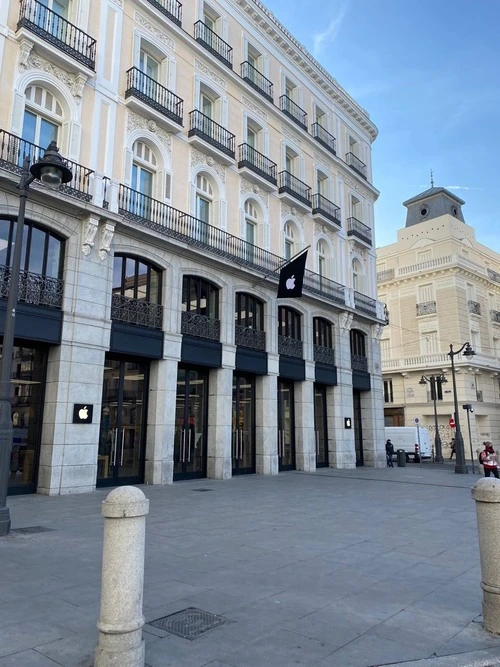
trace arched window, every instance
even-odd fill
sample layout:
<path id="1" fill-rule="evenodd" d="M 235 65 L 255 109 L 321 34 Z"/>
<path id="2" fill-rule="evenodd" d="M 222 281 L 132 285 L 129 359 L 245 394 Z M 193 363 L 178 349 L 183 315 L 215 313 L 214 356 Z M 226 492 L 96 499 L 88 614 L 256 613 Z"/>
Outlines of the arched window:
<path id="1" fill-rule="evenodd" d="M 286 356 L 290 356 L 298 358 L 302 358 L 303 354 L 301 317 L 300 313 L 289 307 L 282 306 L 278 308 L 278 353 Z"/>
<path id="2" fill-rule="evenodd" d="M 53 94 L 48 90 L 38 85 L 31 85 L 26 88 L 25 95 L 25 108 L 23 122 L 22 139 L 43 149 L 47 148 L 51 141 L 58 141 L 58 137 L 63 119 L 63 111 L 59 102 Z M 38 154 L 34 155 L 33 151 L 28 149 L 29 154 L 32 161 L 38 158 Z"/>
<path id="3" fill-rule="evenodd" d="M 333 324 L 324 318 L 316 317 L 313 320 L 313 334 L 314 356 L 315 361 L 331 365 L 335 365 L 335 359 L 333 345 Z"/>
<path id="4" fill-rule="evenodd" d="M 148 262 L 136 257 L 119 254 L 114 256 L 113 271 L 112 304 L 111 316 L 113 320 L 160 329 L 162 328 L 163 310 L 161 306 L 161 270 Z"/>
<path id="5" fill-rule="evenodd" d="M 292 223 L 289 222 L 285 224 L 284 233 L 284 256 L 287 260 L 291 259 L 296 252 L 295 247 L 295 231 Z"/>
<path id="6" fill-rule="evenodd" d="M 143 141 L 138 140 L 134 142 L 132 150 L 133 158 L 131 180 L 131 200 L 132 212 L 139 216 L 149 220 L 152 213 L 152 199 L 154 191 L 154 183 L 157 167 L 157 159 L 152 149 Z"/>
<path id="7" fill-rule="evenodd" d="M 249 243 L 253 245 L 257 245 L 257 230 L 259 221 L 259 217 L 257 208 L 255 204 L 251 200 L 247 200 L 244 207 L 245 217 L 245 240 Z"/>
<path id="8" fill-rule="evenodd" d="M 363 371 L 368 371 L 368 366 L 366 354 L 366 335 L 360 330 L 354 329 L 350 331 L 351 362 L 352 370 Z"/>
<path id="9" fill-rule="evenodd" d="M 210 224 L 214 224 L 214 214 L 213 210 L 214 206 L 214 189 L 212 184 L 208 177 L 204 174 L 198 174 L 196 181 L 196 217 L 203 222 Z"/>
<path id="10" fill-rule="evenodd" d="M 212 283 L 198 276 L 186 275 L 183 278 L 182 301 L 182 314 L 181 333 L 213 340 L 220 340 L 219 304 L 219 288 Z"/>
<path id="11" fill-rule="evenodd" d="M 237 293 L 235 307 L 235 343 L 242 346 L 260 350 L 265 350 L 264 316 L 264 303 L 259 299 L 252 295 L 244 293 Z"/>

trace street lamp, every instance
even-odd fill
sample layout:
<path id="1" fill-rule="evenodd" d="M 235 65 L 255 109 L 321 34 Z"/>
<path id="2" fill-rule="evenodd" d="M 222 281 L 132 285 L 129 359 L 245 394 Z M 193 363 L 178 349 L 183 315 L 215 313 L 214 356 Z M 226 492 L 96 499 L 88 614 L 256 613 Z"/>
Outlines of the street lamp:
<path id="1" fill-rule="evenodd" d="M 460 426 L 458 405 L 455 370 L 454 357 L 464 351 L 464 356 L 470 358 L 476 354 L 468 341 L 462 345 L 460 349 L 456 351 L 453 350 L 453 344 L 450 344 L 450 351 L 448 354 L 451 360 L 451 365 L 453 385 L 454 401 L 454 408 L 455 412 L 454 416 L 456 432 L 455 435 L 455 445 L 456 457 L 455 474 L 467 474 L 468 470 L 465 462 L 464 443 Z"/>
<path id="2" fill-rule="evenodd" d="M 434 408 L 435 432 L 435 462 L 439 463 L 443 463 L 444 461 L 442 454 L 442 444 L 439 432 L 436 399 L 442 399 L 441 385 L 447 381 L 444 375 L 426 377 L 423 374 L 419 383 L 420 385 L 424 385 L 428 382 L 431 388 L 431 396 L 433 400 Z"/>
<path id="3" fill-rule="evenodd" d="M 63 183 L 71 182 L 73 176 L 59 152 L 55 141 L 51 141 L 43 156 L 29 168 L 29 157 L 24 156 L 21 178 L 18 186 L 20 199 L 17 225 L 11 269 L 5 269 L 6 282 L 9 287 L 4 330 L 0 374 L 0 537 L 9 534 L 11 524 L 9 509 L 6 504 L 13 433 L 11 402 L 11 381 L 16 309 L 19 291 L 21 258 L 26 204 L 30 184 L 35 180 L 39 180 L 51 188 L 56 189 Z"/>

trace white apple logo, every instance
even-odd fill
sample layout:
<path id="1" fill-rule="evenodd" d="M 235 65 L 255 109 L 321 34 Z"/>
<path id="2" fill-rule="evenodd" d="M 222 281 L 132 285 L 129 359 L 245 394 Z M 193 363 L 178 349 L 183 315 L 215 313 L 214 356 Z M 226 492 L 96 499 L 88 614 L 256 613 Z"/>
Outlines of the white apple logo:
<path id="1" fill-rule="evenodd" d="M 295 278 L 293 274 L 286 282 L 286 287 L 288 290 L 292 290 L 295 289 Z"/>
<path id="2" fill-rule="evenodd" d="M 78 415 L 81 420 L 86 420 L 88 417 L 88 411 L 87 406 L 84 406 L 83 408 L 79 410 Z"/>

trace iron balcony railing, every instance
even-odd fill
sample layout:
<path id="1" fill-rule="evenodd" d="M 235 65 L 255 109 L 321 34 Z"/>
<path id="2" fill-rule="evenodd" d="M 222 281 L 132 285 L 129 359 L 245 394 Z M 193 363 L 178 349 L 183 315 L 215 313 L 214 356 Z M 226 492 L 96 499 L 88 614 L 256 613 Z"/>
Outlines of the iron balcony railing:
<path id="1" fill-rule="evenodd" d="M 62 280 L 45 276 L 27 271 L 21 270 L 19 276 L 19 290 L 18 301 L 23 303 L 57 309 L 62 309 L 63 292 L 64 284 Z M 12 277 L 11 267 L 4 266 L 0 266 L 0 298 L 8 299 Z"/>
<path id="2" fill-rule="evenodd" d="M 241 77 L 253 88 L 271 102 L 273 102 L 273 83 L 268 79 L 256 68 L 249 62 L 247 61 L 241 63 Z"/>
<path id="3" fill-rule="evenodd" d="M 247 168 L 265 179 L 273 185 L 277 185 L 277 165 L 267 157 L 256 150 L 246 142 L 238 146 L 239 154 L 238 168 Z"/>
<path id="4" fill-rule="evenodd" d="M 96 41 L 77 27 L 49 8 L 43 3 L 36 0 L 20 0 L 20 14 L 17 26 L 18 30 L 23 27 L 32 32 L 89 68 L 95 71 Z"/>
<path id="5" fill-rule="evenodd" d="M 189 127 L 188 136 L 198 136 L 231 158 L 235 158 L 235 135 L 230 132 L 207 116 L 198 110 L 192 110 L 189 115 L 190 120 Z"/>
<path id="6" fill-rule="evenodd" d="M 416 303 L 416 312 L 417 316 L 427 315 L 429 314 L 433 314 L 437 312 L 437 308 L 436 301 L 430 301 L 426 302 Z"/>
<path id="7" fill-rule="evenodd" d="M 142 299 L 131 298 L 120 294 L 112 294 L 111 315 L 111 319 L 119 322 L 157 329 L 162 329 L 163 313 L 163 308 L 161 304 L 152 303 Z"/>
<path id="8" fill-rule="evenodd" d="M 289 337 L 289 336 L 278 335 L 278 353 L 282 355 L 302 359 L 303 357 L 303 341 Z"/>
<path id="9" fill-rule="evenodd" d="M 313 195 L 312 200 L 312 214 L 319 214 L 330 220 L 332 222 L 340 227 L 341 225 L 341 213 L 340 208 L 321 194 L 318 193 Z"/>
<path id="10" fill-rule="evenodd" d="M 347 233 L 348 236 L 353 236 L 361 240 L 370 245 L 372 244 L 372 233 L 370 228 L 362 222 L 352 216 L 347 219 L 348 226 Z"/>
<path id="11" fill-rule="evenodd" d="M 194 312 L 182 312 L 181 319 L 181 333 L 184 334 L 200 338 L 216 341 L 220 341 L 220 319 L 213 318 Z"/>
<path id="12" fill-rule="evenodd" d="M 180 27 L 181 27 L 182 23 L 182 4 L 176 0 L 148 0 L 149 3 L 157 9 L 174 23 Z"/>
<path id="13" fill-rule="evenodd" d="M 206 25 L 203 21 L 199 20 L 194 25 L 194 34 L 195 40 L 201 44 L 213 55 L 227 66 L 232 69 L 232 47 L 223 40 L 219 35 Z"/>
<path id="14" fill-rule="evenodd" d="M 480 304 L 479 302 L 473 300 L 469 300 L 468 303 L 468 312 L 472 314 L 481 315 L 481 311 Z"/>
<path id="15" fill-rule="evenodd" d="M 309 207 L 312 205 L 311 198 L 311 189 L 308 185 L 301 181 L 289 172 L 284 170 L 278 173 L 279 181 L 278 183 L 279 187 L 279 193 L 287 193 L 303 203 Z"/>
<path id="16" fill-rule="evenodd" d="M 307 131 L 307 113 L 300 107 L 290 98 L 286 95 L 282 95 L 279 99 L 280 99 L 280 108 L 282 112 L 290 118 L 297 124 Z"/>
<path id="17" fill-rule="evenodd" d="M 312 124 L 311 129 L 312 135 L 317 141 L 319 143 L 333 154 L 336 155 L 336 138 L 318 123 L 317 122 Z"/>
<path id="18" fill-rule="evenodd" d="M 266 347 L 266 335 L 264 331 L 258 330 L 253 328 L 235 324 L 235 344 L 242 347 L 254 349 L 254 350 L 265 351 Z"/>
<path id="19" fill-rule="evenodd" d="M 136 66 L 127 71 L 127 88 L 125 94 L 125 99 L 132 96 L 142 101 L 150 107 L 182 126 L 183 122 L 183 100 L 153 79 L 144 73 L 140 71 Z"/>
<path id="20" fill-rule="evenodd" d="M 357 310 L 376 317 L 376 300 L 372 298 L 357 291 L 354 291 L 354 299 L 356 311 Z"/>
<path id="21" fill-rule="evenodd" d="M 487 273 L 489 278 L 494 281 L 496 282 L 500 282 L 500 273 L 496 272 L 493 270 L 489 268 L 487 268 Z"/>
<path id="22" fill-rule="evenodd" d="M 368 371 L 368 359 L 364 356 L 355 354 L 351 354 L 351 369 L 359 371 Z"/>
<path id="23" fill-rule="evenodd" d="M 389 269 L 378 272 L 377 273 L 377 282 L 379 283 L 389 281 L 394 279 L 395 273 L 394 269 Z"/>
<path id="24" fill-rule="evenodd" d="M 46 149 L 5 131 L 0 129 L 0 166 L 14 173 L 21 174 L 24 156 L 27 156 L 32 164 L 44 155 Z M 90 178 L 94 171 L 69 160 L 65 160 L 66 165 L 71 169 L 73 176 L 72 180 L 68 184 L 63 184 L 59 187 L 59 191 L 85 201 L 91 201 L 92 197 L 89 191 L 90 185 Z"/>
<path id="25" fill-rule="evenodd" d="M 119 188 L 119 213 L 126 218 L 135 221 L 159 234 L 174 238 L 193 247 L 236 263 L 258 272 L 264 271 L 267 275 L 276 275 L 284 262 L 283 258 L 222 230 L 139 192 L 121 184 Z M 331 303 L 345 305 L 345 287 L 306 268 L 302 290 L 320 297 Z"/>
<path id="26" fill-rule="evenodd" d="M 490 310 L 490 317 L 492 322 L 500 323 L 500 312 L 495 310 Z"/>
<path id="27" fill-rule="evenodd" d="M 322 363 L 328 365 L 335 366 L 335 350 L 332 348 L 319 345 L 313 345 L 314 359 L 315 362 Z"/>
<path id="28" fill-rule="evenodd" d="M 350 152 L 346 154 L 346 161 L 347 165 L 351 167 L 355 171 L 365 179 L 367 179 L 367 165 L 364 163 L 356 156 Z"/>

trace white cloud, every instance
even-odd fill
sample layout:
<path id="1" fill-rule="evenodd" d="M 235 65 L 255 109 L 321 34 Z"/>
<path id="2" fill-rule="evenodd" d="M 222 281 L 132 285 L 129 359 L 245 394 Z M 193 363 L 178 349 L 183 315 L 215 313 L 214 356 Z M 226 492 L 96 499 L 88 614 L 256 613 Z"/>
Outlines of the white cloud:
<path id="1" fill-rule="evenodd" d="M 321 53 L 326 45 L 334 41 L 338 34 L 346 12 L 345 6 L 341 6 L 337 14 L 330 22 L 325 30 L 318 34 L 314 35 L 313 40 L 313 49 L 312 49 L 314 57 L 318 57 Z"/>
<path id="2" fill-rule="evenodd" d="M 485 188 L 456 185 L 446 185 L 445 188 L 449 190 L 467 190 L 465 191 L 476 190 L 483 191 L 486 189 Z"/>

